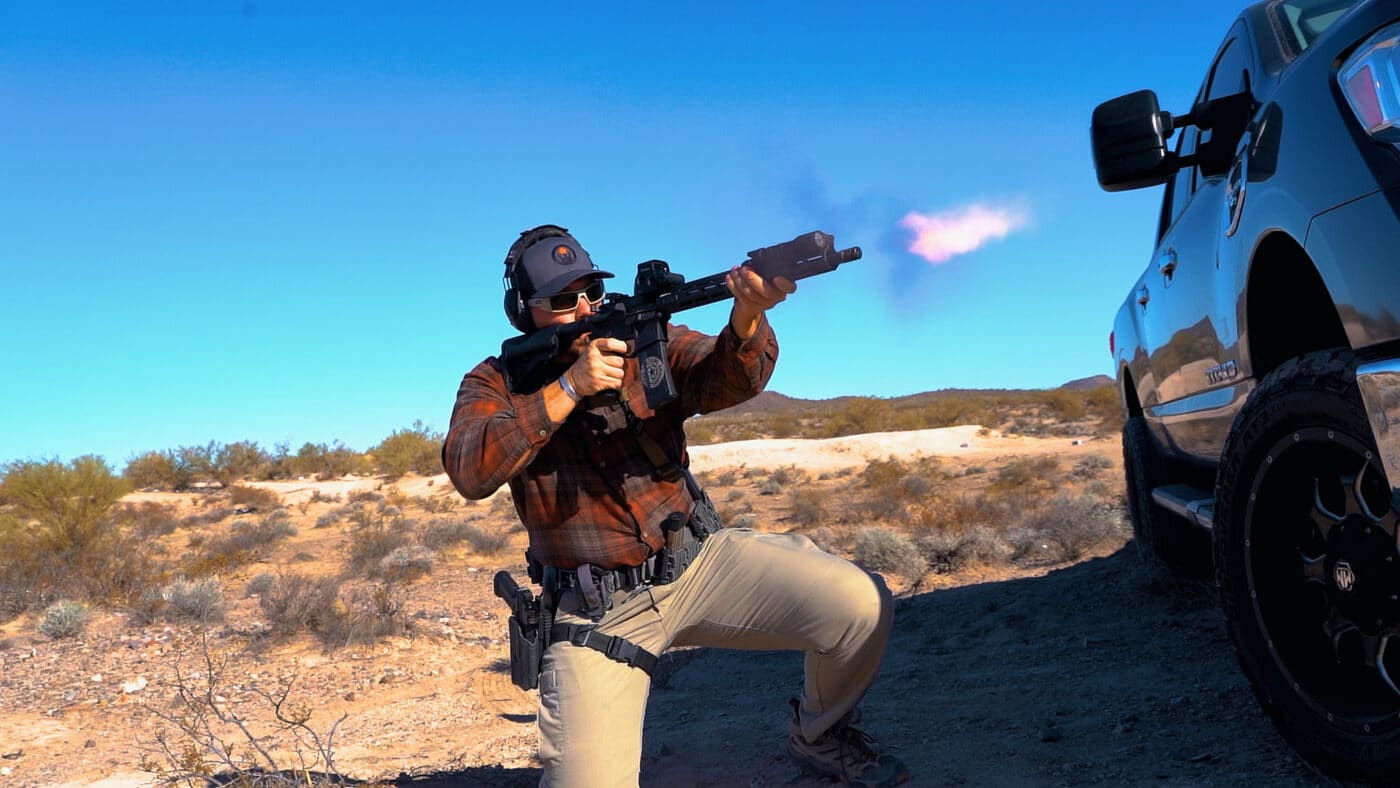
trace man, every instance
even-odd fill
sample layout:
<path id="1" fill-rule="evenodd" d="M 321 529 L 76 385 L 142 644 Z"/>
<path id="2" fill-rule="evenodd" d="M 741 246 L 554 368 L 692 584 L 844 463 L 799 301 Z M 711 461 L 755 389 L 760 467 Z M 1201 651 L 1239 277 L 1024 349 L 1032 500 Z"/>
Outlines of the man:
<path id="1" fill-rule="evenodd" d="M 787 750 L 802 769 L 862 786 L 893 785 L 908 779 L 902 763 L 872 750 L 869 737 L 851 726 L 856 704 L 874 681 L 893 621 L 891 598 L 881 579 L 818 549 L 807 537 L 723 528 L 686 467 L 684 418 L 732 406 L 757 394 L 770 378 L 779 348 L 764 314 L 796 289 L 788 279 L 766 281 L 747 267 L 736 267 L 725 278 L 734 300 L 728 323 L 717 337 L 671 325 L 668 358 L 679 396 L 656 412 L 647 406 L 636 360 L 620 339 L 583 337 L 558 359 L 542 387 L 524 394 L 509 391 L 498 358 L 488 358 L 463 377 L 443 450 L 445 468 L 460 493 L 479 500 L 507 482 L 530 541 L 527 555 L 547 606 L 556 610 L 539 676 L 539 748 L 544 770 L 541 786 L 601 788 L 638 785 L 645 706 L 655 657 L 674 644 L 749 649 L 799 649 L 806 652 L 804 697 L 795 701 Z M 522 332 L 584 319 L 602 302 L 604 277 L 575 238 L 558 226 L 544 225 L 523 232 L 506 255 L 506 317 Z"/>

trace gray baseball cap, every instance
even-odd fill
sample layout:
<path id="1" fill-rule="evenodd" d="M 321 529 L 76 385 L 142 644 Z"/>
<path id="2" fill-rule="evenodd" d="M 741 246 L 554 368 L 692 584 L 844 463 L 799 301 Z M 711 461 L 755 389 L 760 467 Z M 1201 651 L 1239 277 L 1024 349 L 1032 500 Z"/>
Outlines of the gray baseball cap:
<path id="1" fill-rule="evenodd" d="M 589 255 L 573 236 L 566 234 L 542 238 L 524 250 L 519 263 L 532 290 L 527 295 L 531 297 L 547 297 L 559 294 L 571 283 L 583 277 L 604 278 L 614 277 L 612 273 L 598 269 Z"/>

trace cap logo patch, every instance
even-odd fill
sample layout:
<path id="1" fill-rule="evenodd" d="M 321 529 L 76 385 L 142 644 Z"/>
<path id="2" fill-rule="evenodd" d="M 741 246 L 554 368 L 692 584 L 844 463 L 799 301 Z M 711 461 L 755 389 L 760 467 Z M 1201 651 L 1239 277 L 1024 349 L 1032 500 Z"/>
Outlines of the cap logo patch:
<path id="1" fill-rule="evenodd" d="M 574 250 L 569 246 L 565 244 L 557 244 L 552 250 L 551 255 L 556 262 L 563 266 L 570 266 L 574 264 L 576 257 Z"/>

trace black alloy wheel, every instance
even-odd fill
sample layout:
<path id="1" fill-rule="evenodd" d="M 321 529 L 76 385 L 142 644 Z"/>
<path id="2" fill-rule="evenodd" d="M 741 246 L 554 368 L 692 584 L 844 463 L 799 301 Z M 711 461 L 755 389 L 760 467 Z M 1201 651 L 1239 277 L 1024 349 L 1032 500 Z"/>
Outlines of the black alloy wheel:
<path id="1" fill-rule="evenodd" d="M 1338 777 L 1393 780 L 1400 775 L 1400 554 L 1397 548 L 1397 515 L 1355 384 L 1353 356 L 1347 351 L 1328 351 L 1295 358 L 1265 378 L 1240 411 L 1227 442 L 1217 480 L 1214 542 L 1219 590 L 1235 651 L 1256 695 L 1286 739 L 1300 754 L 1323 770 Z"/>

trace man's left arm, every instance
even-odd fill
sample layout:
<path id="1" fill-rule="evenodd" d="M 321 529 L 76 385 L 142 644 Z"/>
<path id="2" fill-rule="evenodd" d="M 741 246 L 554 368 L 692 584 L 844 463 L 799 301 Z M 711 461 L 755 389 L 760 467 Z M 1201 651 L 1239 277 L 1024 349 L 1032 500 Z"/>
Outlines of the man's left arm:
<path id="1" fill-rule="evenodd" d="M 726 284 L 735 298 L 728 323 L 716 338 L 680 327 L 671 337 L 670 362 L 681 393 L 681 406 L 686 413 L 706 413 L 732 406 L 753 397 L 764 388 L 772 374 L 778 354 L 778 345 L 765 312 L 795 291 L 795 284 L 783 278 L 768 282 L 748 268 L 735 267 L 726 278 Z"/>

